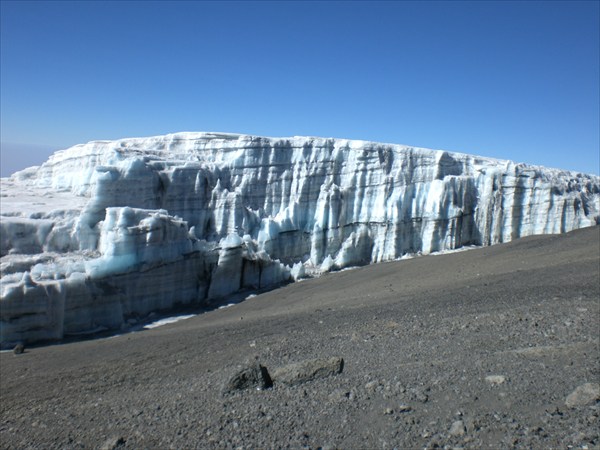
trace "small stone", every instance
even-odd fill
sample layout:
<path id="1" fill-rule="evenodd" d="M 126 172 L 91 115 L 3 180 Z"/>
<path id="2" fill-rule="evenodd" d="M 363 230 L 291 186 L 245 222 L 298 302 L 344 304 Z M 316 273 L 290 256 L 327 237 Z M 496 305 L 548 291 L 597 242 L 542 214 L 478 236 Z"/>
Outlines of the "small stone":
<path id="1" fill-rule="evenodd" d="M 493 385 L 498 385 L 502 384 L 506 382 L 506 377 L 502 375 L 489 375 L 485 377 L 485 381 L 490 384 Z"/>
<path id="2" fill-rule="evenodd" d="M 393 409 L 388 407 L 389 408 L 385 408 L 384 413 L 386 415 L 390 415 L 394 413 Z"/>
<path id="3" fill-rule="evenodd" d="M 600 399 L 600 383 L 586 383 L 576 388 L 571 394 L 566 397 L 565 403 L 567 407 L 572 408 L 589 405 L 594 403 Z"/>
<path id="4" fill-rule="evenodd" d="M 408 405 L 404 404 L 402 404 L 398 406 L 398 412 L 402 413 L 409 412 L 412 410 L 412 407 Z"/>
<path id="5" fill-rule="evenodd" d="M 368 390 L 375 390 L 379 384 L 378 381 L 371 381 L 365 384 L 365 389 Z"/>
<path id="6" fill-rule="evenodd" d="M 416 400 L 422 403 L 426 403 L 427 402 L 429 398 L 427 394 L 425 392 L 418 390 L 416 392 L 415 390 L 414 396 Z"/>
<path id="7" fill-rule="evenodd" d="M 15 355 L 24 353 L 25 349 L 25 348 L 24 344 L 20 343 L 19 343 L 14 347 L 13 351 Z"/>
<path id="8" fill-rule="evenodd" d="M 332 392 L 329 396 L 330 401 L 335 402 L 340 402 L 348 400 L 350 397 L 350 392 L 346 390 L 342 389 L 337 389 Z M 304 396 L 306 397 L 307 396 L 306 391 L 304 391 Z"/>
<path id="9" fill-rule="evenodd" d="M 266 367 L 263 366 L 256 362 L 247 367 L 241 369 L 233 375 L 225 385 L 222 390 L 223 394 L 231 393 L 235 391 L 252 388 L 261 389 L 266 389 L 272 386 L 272 380 Z"/>
<path id="10" fill-rule="evenodd" d="M 461 436 L 465 434 L 466 430 L 463 420 L 459 420 L 454 422 L 453 423 L 450 428 L 449 433 L 452 436 Z"/>
<path id="11" fill-rule="evenodd" d="M 336 357 L 326 359 L 319 359 L 309 360 L 302 362 L 285 366 L 278 369 L 273 373 L 273 381 L 289 385 L 295 385 L 321 378 L 332 376 L 341 373 L 343 370 L 344 362 L 342 358 Z"/>
<path id="12" fill-rule="evenodd" d="M 110 438 L 106 441 L 104 443 L 100 448 L 102 450 L 115 450 L 125 444 L 125 439 L 121 437 L 115 436 L 117 437 L 112 437 Z"/>

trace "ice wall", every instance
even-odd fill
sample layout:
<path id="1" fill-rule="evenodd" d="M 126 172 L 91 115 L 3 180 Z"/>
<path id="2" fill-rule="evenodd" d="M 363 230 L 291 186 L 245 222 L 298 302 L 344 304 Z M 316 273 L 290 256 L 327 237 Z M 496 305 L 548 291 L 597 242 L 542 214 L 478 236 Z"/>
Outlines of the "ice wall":
<path id="1" fill-rule="evenodd" d="M 67 334 L 103 328 L 119 328 L 126 320 L 180 304 L 209 302 L 245 288 L 265 288 L 309 274 L 356 265 L 395 259 L 407 253 L 427 253 L 471 245 L 490 245 L 533 234 L 559 233 L 599 223 L 600 177 L 461 154 L 371 142 L 302 137 L 276 138 L 210 133 L 180 133 L 158 137 L 92 142 L 55 153 L 46 163 L 2 179 L 0 335 L 4 346 L 18 340 L 58 339 Z"/>

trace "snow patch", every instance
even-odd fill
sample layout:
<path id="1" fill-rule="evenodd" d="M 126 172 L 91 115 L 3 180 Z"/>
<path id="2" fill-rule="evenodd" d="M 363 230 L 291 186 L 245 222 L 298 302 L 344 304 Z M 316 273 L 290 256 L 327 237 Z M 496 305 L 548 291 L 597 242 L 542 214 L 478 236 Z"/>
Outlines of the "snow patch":
<path id="1" fill-rule="evenodd" d="M 236 303 L 228 303 L 230 304 L 223 305 L 218 307 L 219 310 L 224 309 L 226 309 L 236 305 Z"/>
<path id="2" fill-rule="evenodd" d="M 165 325 L 178 322 L 179 321 L 188 319 L 197 316 L 194 314 L 187 315 L 182 315 L 169 317 L 160 319 L 154 322 L 148 324 L 143 327 L 145 329 L 151 329 L 159 327 Z"/>

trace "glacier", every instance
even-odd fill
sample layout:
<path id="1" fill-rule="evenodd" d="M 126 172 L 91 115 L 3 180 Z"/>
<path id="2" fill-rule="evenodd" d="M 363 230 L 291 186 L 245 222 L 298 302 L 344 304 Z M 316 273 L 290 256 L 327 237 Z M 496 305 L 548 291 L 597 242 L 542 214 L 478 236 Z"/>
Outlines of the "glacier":
<path id="1" fill-rule="evenodd" d="M 488 246 L 535 234 L 562 233 L 600 223 L 600 176 L 571 172 L 458 153 L 356 140 L 307 137 L 274 138 L 226 133 L 186 132 L 153 137 L 90 142 L 54 153 L 42 166 L 29 168 L 0 180 L 0 346 L 7 347 L 22 342 L 54 340 L 99 329 L 121 329 L 131 320 L 181 305 L 207 305 L 239 292 L 260 290 L 332 270 L 397 259 L 408 254 L 426 254 L 470 246 Z"/>

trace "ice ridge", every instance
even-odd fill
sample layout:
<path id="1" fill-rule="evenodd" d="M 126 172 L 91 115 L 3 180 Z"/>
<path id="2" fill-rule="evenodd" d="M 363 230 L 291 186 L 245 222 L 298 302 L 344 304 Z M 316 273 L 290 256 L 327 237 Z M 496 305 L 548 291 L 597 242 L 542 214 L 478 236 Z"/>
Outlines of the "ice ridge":
<path id="1" fill-rule="evenodd" d="M 178 133 L 162 136 L 91 142 L 54 153 L 42 166 L 30 168 L 1 180 L 0 249 L 0 344 L 53 339 L 100 328 L 119 329 L 130 320 L 181 304 L 206 304 L 244 289 L 260 289 L 330 270 L 396 259 L 407 254 L 424 254 L 475 245 L 491 245 L 534 234 L 560 233 L 600 223 L 600 177 L 457 153 L 364 141 L 307 137 L 274 138 L 224 133 Z"/>

